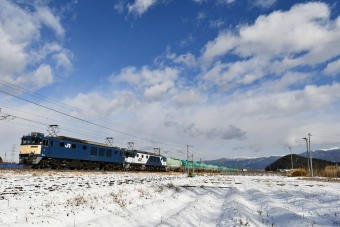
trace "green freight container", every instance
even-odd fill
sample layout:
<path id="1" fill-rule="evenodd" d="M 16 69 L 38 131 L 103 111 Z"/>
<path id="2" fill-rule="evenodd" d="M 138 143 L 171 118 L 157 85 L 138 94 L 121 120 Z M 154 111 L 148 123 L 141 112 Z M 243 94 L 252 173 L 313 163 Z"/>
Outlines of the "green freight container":
<path id="1" fill-rule="evenodd" d="M 167 158 L 167 166 L 176 167 L 181 167 L 182 163 L 181 160 L 177 159 L 169 158 Z"/>

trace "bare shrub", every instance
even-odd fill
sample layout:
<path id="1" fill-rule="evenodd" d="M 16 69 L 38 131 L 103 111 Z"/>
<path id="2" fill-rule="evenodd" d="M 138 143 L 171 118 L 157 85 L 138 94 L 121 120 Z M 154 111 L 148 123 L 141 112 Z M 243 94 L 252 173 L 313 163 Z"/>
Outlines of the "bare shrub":
<path id="1" fill-rule="evenodd" d="M 175 186 L 174 184 L 170 182 L 170 184 L 169 182 L 166 186 L 170 189 L 172 189 L 176 191 L 177 192 L 181 191 L 180 190 L 180 188 Z"/>
<path id="2" fill-rule="evenodd" d="M 125 208 L 127 204 L 126 203 L 126 199 L 122 198 L 124 197 L 124 193 L 125 191 L 121 189 L 118 193 L 114 193 L 114 192 L 109 193 L 109 196 L 113 198 L 112 199 L 113 202 L 118 204 L 121 208 Z"/>
<path id="3" fill-rule="evenodd" d="M 150 195 L 149 192 L 141 188 L 140 187 L 137 191 L 140 193 L 140 197 L 144 197 L 142 198 L 149 196 Z"/>
<path id="4" fill-rule="evenodd" d="M 73 206 L 87 205 L 88 203 L 87 199 L 82 195 L 78 195 L 74 198 L 70 199 L 68 199 L 66 203 L 68 203 L 66 204 L 72 206 L 75 207 Z"/>
<path id="5" fill-rule="evenodd" d="M 307 176 L 307 171 L 304 169 L 299 168 L 299 169 L 294 170 L 291 174 L 292 177 Z"/>

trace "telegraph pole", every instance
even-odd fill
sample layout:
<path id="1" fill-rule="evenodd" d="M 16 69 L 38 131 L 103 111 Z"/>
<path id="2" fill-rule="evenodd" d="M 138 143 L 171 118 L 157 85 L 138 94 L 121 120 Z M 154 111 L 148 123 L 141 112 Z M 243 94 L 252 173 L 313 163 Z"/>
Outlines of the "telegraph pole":
<path id="1" fill-rule="evenodd" d="M 310 172 L 309 161 L 309 157 L 308 152 L 309 154 L 308 150 L 309 152 L 308 139 L 306 137 L 301 139 L 307 140 L 306 141 L 307 151 L 307 157 L 306 155 L 308 167 L 308 176 L 310 176 Z"/>
<path id="2" fill-rule="evenodd" d="M 312 153 L 310 145 L 311 139 L 310 141 L 310 136 L 313 136 L 309 133 L 308 132 L 309 142 L 309 146 L 310 160 L 311 175 L 313 178 L 313 172 L 312 157 Z"/>
<path id="3" fill-rule="evenodd" d="M 189 145 L 187 145 L 187 163 L 186 164 L 187 174 L 189 174 L 189 170 L 188 166 L 189 160 Z"/>
<path id="4" fill-rule="evenodd" d="M 15 145 L 13 145 L 11 155 L 11 163 L 14 163 L 14 157 Z"/>
<path id="5" fill-rule="evenodd" d="M 291 147 L 288 147 L 289 151 L 290 149 L 291 159 L 291 167 L 292 165 L 291 169 L 293 169 L 293 161 L 292 156 Z"/>

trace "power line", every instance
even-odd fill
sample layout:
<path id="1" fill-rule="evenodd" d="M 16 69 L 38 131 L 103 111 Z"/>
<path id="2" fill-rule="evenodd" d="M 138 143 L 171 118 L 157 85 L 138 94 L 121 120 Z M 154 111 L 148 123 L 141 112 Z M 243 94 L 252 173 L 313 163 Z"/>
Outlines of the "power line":
<path id="1" fill-rule="evenodd" d="M 0 90 L 0 92 L 2 92 L 13 97 L 17 98 L 22 100 L 33 104 L 41 107 L 58 113 L 75 119 L 86 123 L 91 124 L 95 126 L 107 129 L 113 131 L 130 136 L 144 140 L 146 140 L 154 143 L 158 143 L 170 146 L 177 147 L 181 147 L 177 145 L 173 145 L 155 141 L 137 136 L 136 136 L 126 133 L 103 126 L 89 121 L 63 112 L 58 110 L 53 109 L 49 107 L 45 106 L 29 100 L 25 99 L 9 93 L 2 90 Z"/>
<path id="2" fill-rule="evenodd" d="M 99 137 L 98 134 L 103 134 L 98 132 L 94 133 L 96 134 L 87 132 L 71 129 L 72 128 L 62 127 L 60 128 L 63 129 L 61 130 L 70 132 L 72 134 L 77 135 L 77 137 L 80 135 L 84 136 L 88 136 L 92 138 L 90 139 L 93 140 L 93 138 L 98 138 L 98 140 L 102 139 L 105 137 Z M 31 122 L 37 124 L 46 126 L 50 125 L 48 123 L 44 123 L 37 121 L 25 118 L 12 115 L 10 115 L 14 118 Z M 125 144 L 128 140 L 117 139 L 115 140 L 122 141 L 122 144 Z M 17 124 L 18 124 L 31 127 L 31 125 L 16 123 Z M 90 130 L 82 127 L 78 127 L 78 128 L 82 128 L 88 130 Z M 144 143 L 138 143 L 138 145 L 142 144 Z M 41 129 L 46 130 L 43 128 L 38 128 Z M 149 146 L 149 145 L 147 143 L 146 145 Z M 152 146 L 150 146 L 150 147 L 154 147 Z M 13 123 L 15 122 L 10 122 Z M 36 126 L 35 128 L 37 128 Z"/>
<path id="3" fill-rule="evenodd" d="M 82 114 L 96 118 L 105 122 L 109 122 L 117 125 L 137 132 L 141 132 L 145 134 L 148 134 L 161 139 L 167 139 L 162 137 L 153 135 L 153 134 L 143 132 L 143 131 L 139 130 L 114 122 L 108 120 L 100 117 L 100 116 L 89 113 L 85 113 L 81 110 L 70 106 L 66 104 L 59 102 L 55 100 L 33 92 L 27 89 L 17 86 L 5 81 L 0 79 L 0 81 L 2 81 L 8 84 L 13 85 L 11 86 L 10 86 L 0 82 L 2 84 L 13 89 L 30 95 L 34 97 L 40 98 L 51 102 L 57 105 L 70 110 L 76 110 L 81 112 Z M 144 138 L 126 133 L 103 126 L 83 119 L 79 117 L 76 117 L 66 113 L 54 109 L 37 103 L 17 96 L 4 91 L 0 90 L 0 92 L 2 92 L 13 97 L 17 98 L 22 100 L 39 106 L 47 109 L 73 118 L 87 123 L 113 131 L 126 135 L 131 136 L 136 138 L 154 143 L 159 143 L 167 146 L 178 147 L 183 147 L 184 145 L 178 146 L 180 145 L 176 145 L 168 144 L 163 142 L 159 142 L 154 140 Z M 201 156 L 206 157 L 211 157 L 198 152 L 193 152 Z M 7 108 L 12 109 L 14 108 L 7 107 Z M 37 116 L 39 115 L 31 114 Z M 21 110 L 16 110 L 19 111 Z M 23 112 L 25 111 L 20 111 Z M 48 119 L 50 118 L 45 118 Z M 78 127 L 80 126 L 75 126 Z M 121 141 L 123 140 L 118 140 Z"/>
<path id="4" fill-rule="evenodd" d="M 10 88 L 24 93 L 50 102 L 54 104 L 70 110 L 77 111 L 87 116 L 93 117 L 104 122 L 114 124 L 120 127 L 121 127 L 137 132 L 144 134 L 147 134 L 160 139 L 164 139 L 167 140 L 167 139 L 156 135 L 145 132 L 142 131 L 116 122 L 103 118 L 100 116 L 90 113 L 84 113 L 84 111 L 78 108 L 73 107 L 53 99 L 44 96 L 21 87 L 8 82 L 0 79 L 3 83 L 0 82 L 3 85 Z M 174 143 L 179 143 L 177 142 L 176 142 Z"/>

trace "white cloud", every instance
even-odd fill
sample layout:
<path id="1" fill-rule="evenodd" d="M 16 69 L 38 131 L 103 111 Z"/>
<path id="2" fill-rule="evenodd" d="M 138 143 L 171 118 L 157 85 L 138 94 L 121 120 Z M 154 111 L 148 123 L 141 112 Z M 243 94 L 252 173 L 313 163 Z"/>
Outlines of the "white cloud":
<path id="1" fill-rule="evenodd" d="M 112 82 L 116 80 L 120 81 L 124 81 L 136 86 L 143 87 L 158 84 L 163 83 L 167 81 L 173 81 L 177 79 L 179 71 L 176 69 L 171 68 L 167 67 L 163 69 L 157 69 L 153 70 L 146 66 L 144 66 L 139 70 L 138 71 L 136 67 L 127 67 L 122 69 L 120 74 L 118 75 L 114 75 L 114 74 L 109 78 Z"/>
<path id="2" fill-rule="evenodd" d="M 201 4 L 201 3 L 209 1 L 210 0 L 192 0 L 195 2 Z"/>
<path id="3" fill-rule="evenodd" d="M 112 83 L 117 82 L 126 82 L 134 87 L 139 89 L 143 95 L 145 101 L 151 102 L 158 101 L 162 100 L 165 96 L 171 89 L 175 87 L 175 82 L 177 81 L 179 72 L 181 72 L 178 69 L 167 67 L 159 69 L 153 69 L 153 70 L 146 66 L 144 66 L 139 70 L 135 67 L 127 67 L 121 70 L 121 73 L 118 75 L 113 74 L 108 78 Z"/>
<path id="4" fill-rule="evenodd" d="M 165 82 L 160 84 L 156 84 L 145 89 L 144 94 L 144 98 L 148 101 L 160 101 L 164 96 L 166 92 L 170 89 L 174 87 L 174 82 L 172 81 L 165 81 Z"/>
<path id="5" fill-rule="evenodd" d="M 28 59 L 27 60 L 28 56 L 27 53 L 25 53 L 24 49 L 26 45 L 25 43 L 13 43 L 10 36 L 4 32 L 4 31 L 0 26 L 0 49 L 1 47 L 0 56 L 0 75 L 9 75 L 15 72 L 21 72 L 24 68 L 27 63 Z"/>
<path id="6" fill-rule="evenodd" d="M 50 65 L 42 64 L 40 66 L 33 71 L 28 72 L 30 73 L 25 74 L 21 74 L 21 76 L 14 79 L 8 76 L 7 77 L 5 76 L 1 78 L 7 81 L 7 82 L 21 86 L 29 86 L 31 91 L 32 90 L 37 90 L 53 83 L 54 79 L 53 73 L 51 68 Z"/>
<path id="7" fill-rule="evenodd" d="M 65 103 L 75 108 L 80 109 L 88 113 L 94 113 L 98 115 L 103 117 L 107 117 L 121 112 L 126 112 L 130 110 L 128 109 L 133 108 L 135 102 L 135 98 L 132 93 L 126 92 L 119 94 L 113 98 L 105 98 L 96 92 L 87 94 L 80 93 L 73 98 L 66 98 Z M 71 114 L 74 116 L 79 116 L 79 113 L 75 112 Z"/>
<path id="8" fill-rule="evenodd" d="M 65 32 L 64 29 L 60 23 L 60 19 L 50 11 L 50 9 L 46 7 L 37 7 L 36 10 L 37 18 L 41 21 L 39 22 L 43 23 L 54 30 L 58 36 L 63 37 Z"/>
<path id="9" fill-rule="evenodd" d="M 59 67 L 63 68 L 68 71 L 73 69 L 72 64 L 70 60 L 70 58 L 73 58 L 73 54 L 69 51 L 64 49 L 60 52 L 55 54 L 53 57 L 56 61 L 57 68 L 58 67 Z"/>
<path id="10" fill-rule="evenodd" d="M 125 2 L 121 0 L 119 2 L 114 5 L 114 9 L 117 10 L 118 13 L 123 13 L 124 11 L 125 5 L 124 7 Z"/>
<path id="11" fill-rule="evenodd" d="M 263 89 L 255 90 L 251 90 L 244 94 L 236 94 L 233 100 L 229 102 L 228 106 L 232 112 L 237 113 L 243 116 L 272 117 L 270 116 L 296 116 L 303 113 L 317 110 L 328 106 L 340 98 L 340 94 L 338 91 L 340 88 L 340 83 L 334 83 L 330 85 L 321 85 L 323 86 L 309 85 L 305 86 L 303 90 L 294 90 L 277 92 L 272 90 L 266 91 Z"/>
<path id="12" fill-rule="evenodd" d="M 288 12 L 276 11 L 268 15 L 263 15 L 258 17 L 254 24 L 239 26 L 236 31 L 227 30 L 222 32 L 212 41 L 208 42 L 202 50 L 202 54 L 199 59 L 204 69 L 201 75 L 209 86 L 219 85 L 221 91 L 227 91 L 240 85 L 250 85 L 265 78 L 276 76 L 281 76 L 286 72 L 300 66 L 309 66 L 313 67 L 340 55 L 340 50 L 333 46 L 340 46 L 340 17 L 333 21 L 330 18 L 330 9 L 325 3 L 311 2 L 313 3 L 299 4 L 295 5 Z M 340 68 L 337 61 L 329 63 L 324 73 L 328 75 L 335 75 Z M 234 55 L 238 57 L 238 60 L 232 62 L 224 63 L 222 58 L 228 55 Z"/>
<path id="13" fill-rule="evenodd" d="M 26 77 L 29 75 L 33 76 L 37 81 L 32 88 L 38 89 L 48 85 L 54 81 L 53 77 L 54 73 L 53 65 L 63 68 L 72 69 L 71 59 L 72 53 L 60 45 L 65 34 L 65 30 L 61 24 L 59 17 L 54 14 L 49 8 L 40 4 L 33 4 L 28 7 L 24 4 L 16 5 L 14 2 L 2 0 L 0 3 L 1 12 L 0 17 L 0 50 L 0 77 L 5 78 L 9 81 L 25 86 L 24 81 L 30 84 Z M 41 30 L 45 25 L 52 33 L 49 34 L 48 41 L 45 40 L 45 35 L 42 35 Z M 55 62 L 51 62 L 50 54 L 54 55 Z M 56 41 L 49 42 L 54 39 Z"/>
<path id="14" fill-rule="evenodd" d="M 278 1 L 276 0 L 256 0 L 251 3 L 255 4 L 253 5 L 264 8 L 268 8 L 275 4 Z"/>
<path id="15" fill-rule="evenodd" d="M 177 107 L 187 107 L 191 106 L 200 102 L 204 102 L 206 99 L 206 97 L 198 92 L 192 89 L 189 90 L 177 91 L 172 98 L 171 102 L 172 101 Z"/>
<path id="16" fill-rule="evenodd" d="M 201 61 L 209 65 L 215 58 L 227 54 L 233 54 L 241 57 L 262 56 L 276 60 L 276 64 L 284 65 L 285 70 L 300 65 L 312 65 L 320 63 L 340 54 L 339 50 L 333 47 L 340 44 L 340 18 L 334 21 L 330 20 L 330 10 L 326 4 L 317 2 L 299 4 L 294 6 L 288 11 L 275 11 L 267 16 L 263 15 L 258 17 L 254 24 L 241 26 L 235 32 L 227 31 L 221 32 L 215 40 L 208 42 L 202 51 Z"/>
<path id="17" fill-rule="evenodd" d="M 138 16 L 140 16 L 146 12 L 149 8 L 157 2 L 157 0 L 135 0 L 135 1 L 132 5 L 128 4 L 128 9 L 129 13 L 132 13 Z"/>
<path id="18" fill-rule="evenodd" d="M 323 72 L 325 73 L 323 74 L 334 76 L 338 74 L 339 74 L 340 70 L 340 59 L 336 59 L 338 60 L 328 63 L 327 65 Z"/>
<path id="19" fill-rule="evenodd" d="M 196 60 L 194 55 L 190 53 L 186 53 L 188 54 L 184 54 L 177 56 L 177 57 L 173 55 L 172 56 L 168 56 L 170 57 L 168 58 L 173 57 L 173 62 L 178 63 L 178 64 L 181 63 L 187 66 L 188 67 L 195 67 L 197 64 Z"/>
<path id="20" fill-rule="evenodd" d="M 36 87 L 36 89 L 38 89 L 46 86 L 52 83 L 53 81 L 53 75 L 51 67 L 48 65 L 40 65 L 39 68 L 37 68 L 35 72 L 33 72 L 31 77 L 27 79 L 29 79 L 30 80 L 30 84 L 32 84 L 32 87 Z"/>
<path id="21" fill-rule="evenodd" d="M 235 2 L 235 0 L 219 0 L 218 3 L 223 4 L 229 4 Z"/>
<path id="22" fill-rule="evenodd" d="M 186 46 L 194 42 L 195 40 L 195 38 L 191 35 L 189 35 L 189 37 L 184 39 L 180 41 L 180 45 L 182 46 Z"/>
<path id="23" fill-rule="evenodd" d="M 199 12 L 197 16 L 197 20 L 199 20 L 200 21 L 205 19 L 206 18 L 206 14 L 203 12 Z"/>
<path id="24" fill-rule="evenodd" d="M 219 20 L 210 21 L 210 23 L 209 27 L 214 28 L 219 28 L 225 24 L 225 22 L 221 19 L 217 19 Z"/>

